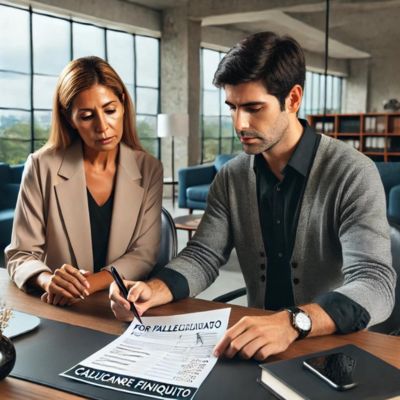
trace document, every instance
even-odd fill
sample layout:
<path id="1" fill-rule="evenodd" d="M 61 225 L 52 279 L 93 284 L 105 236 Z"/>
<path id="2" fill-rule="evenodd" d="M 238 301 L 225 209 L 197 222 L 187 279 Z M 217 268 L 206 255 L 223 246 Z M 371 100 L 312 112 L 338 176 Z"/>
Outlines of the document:
<path id="1" fill-rule="evenodd" d="M 210 372 L 218 360 L 212 353 L 214 347 L 226 330 L 229 318 L 230 308 L 218 310 L 162 317 L 142 317 L 143 325 L 134 320 L 125 332 L 118 338 L 100 350 L 70 369 L 59 375 L 95 385 L 126 392 L 162 399 L 192 399 L 201 384 Z"/>

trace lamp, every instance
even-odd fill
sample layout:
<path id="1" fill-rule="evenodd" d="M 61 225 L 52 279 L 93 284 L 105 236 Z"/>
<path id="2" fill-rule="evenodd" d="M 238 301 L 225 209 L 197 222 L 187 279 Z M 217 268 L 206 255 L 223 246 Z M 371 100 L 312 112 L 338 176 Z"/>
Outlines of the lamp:
<path id="1" fill-rule="evenodd" d="M 161 138 L 166 137 L 171 137 L 171 161 L 172 183 L 172 187 L 173 193 L 172 198 L 174 207 L 175 191 L 175 168 L 174 145 L 174 137 L 187 137 L 189 132 L 189 119 L 188 114 L 184 113 L 173 113 L 169 114 L 158 114 L 157 119 L 157 136 Z"/>

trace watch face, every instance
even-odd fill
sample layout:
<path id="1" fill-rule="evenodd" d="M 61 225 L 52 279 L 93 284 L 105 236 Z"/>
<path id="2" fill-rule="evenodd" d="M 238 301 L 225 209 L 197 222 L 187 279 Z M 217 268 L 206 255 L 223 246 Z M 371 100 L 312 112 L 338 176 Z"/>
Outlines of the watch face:
<path id="1" fill-rule="evenodd" d="M 305 331 L 309 331 L 311 328 L 311 321 L 309 317 L 305 314 L 301 312 L 295 315 L 295 323 L 301 330 Z"/>

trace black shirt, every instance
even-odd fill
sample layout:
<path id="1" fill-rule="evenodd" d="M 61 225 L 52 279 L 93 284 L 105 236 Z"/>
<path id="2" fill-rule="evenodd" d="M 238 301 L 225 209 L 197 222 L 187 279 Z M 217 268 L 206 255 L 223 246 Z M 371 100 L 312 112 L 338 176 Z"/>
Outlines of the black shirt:
<path id="1" fill-rule="evenodd" d="M 300 207 L 309 174 L 321 136 L 316 134 L 313 130 L 304 125 L 304 132 L 288 163 L 282 172 L 283 177 L 282 182 L 273 174 L 262 154 L 255 155 L 254 167 L 256 178 L 258 205 L 264 245 L 268 261 L 266 281 L 266 288 L 265 309 L 276 310 L 294 305 L 292 285 L 298 282 L 292 282 L 290 261 L 297 228 Z"/>
<path id="2" fill-rule="evenodd" d="M 99 272 L 106 264 L 106 260 L 108 248 L 109 235 L 111 223 L 112 215 L 114 191 L 110 196 L 106 202 L 101 206 L 98 205 L 92 196 L 89 190 L 87 189 L 89 211 L 91 231 L 94 272 Z"/>
<path id="3" fill-rule="evenodd" d="M 258 204 L 264 245 L 266 251 L 268 263 L 267 267 L 265 309 L 277 310 L 294 305 L 293 286 L 300 283 L 298 279 L 292 279 L 291 270 L 297 266 L 290 263 L 296 235 L 299 214 L 304 193 L 309 175 L 321 137 L 304 120 L 300 120 L 304 130 L 303 134 L 288 163 L 282 172 L 283 178 L 280 182 L 270 169 L 262 154 L 255 155 L 254 169 L 256 174 Z M 330 292 L 319 295 L 315 300 L 334 321 L 338 332 L 345 333 L 365 328 L 370 320 L 370 315 L 364 308 L 343 294 L 336 292 Z"/>

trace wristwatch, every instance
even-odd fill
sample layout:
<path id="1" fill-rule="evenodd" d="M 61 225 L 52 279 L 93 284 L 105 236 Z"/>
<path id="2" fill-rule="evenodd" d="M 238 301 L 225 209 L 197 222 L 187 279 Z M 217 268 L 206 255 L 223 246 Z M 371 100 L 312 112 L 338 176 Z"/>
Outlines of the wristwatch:
<path id="1" fill-rule="evenodd" d="M 289 313 L 289 318 L 290 316 L 292 326 L 299 334 L 296 340 L 304 338 L 309 334 L 312 328 L 312 321 L 309 315 L 304 311 L 297 307 L 290 307 L 286 309 Z"/>

